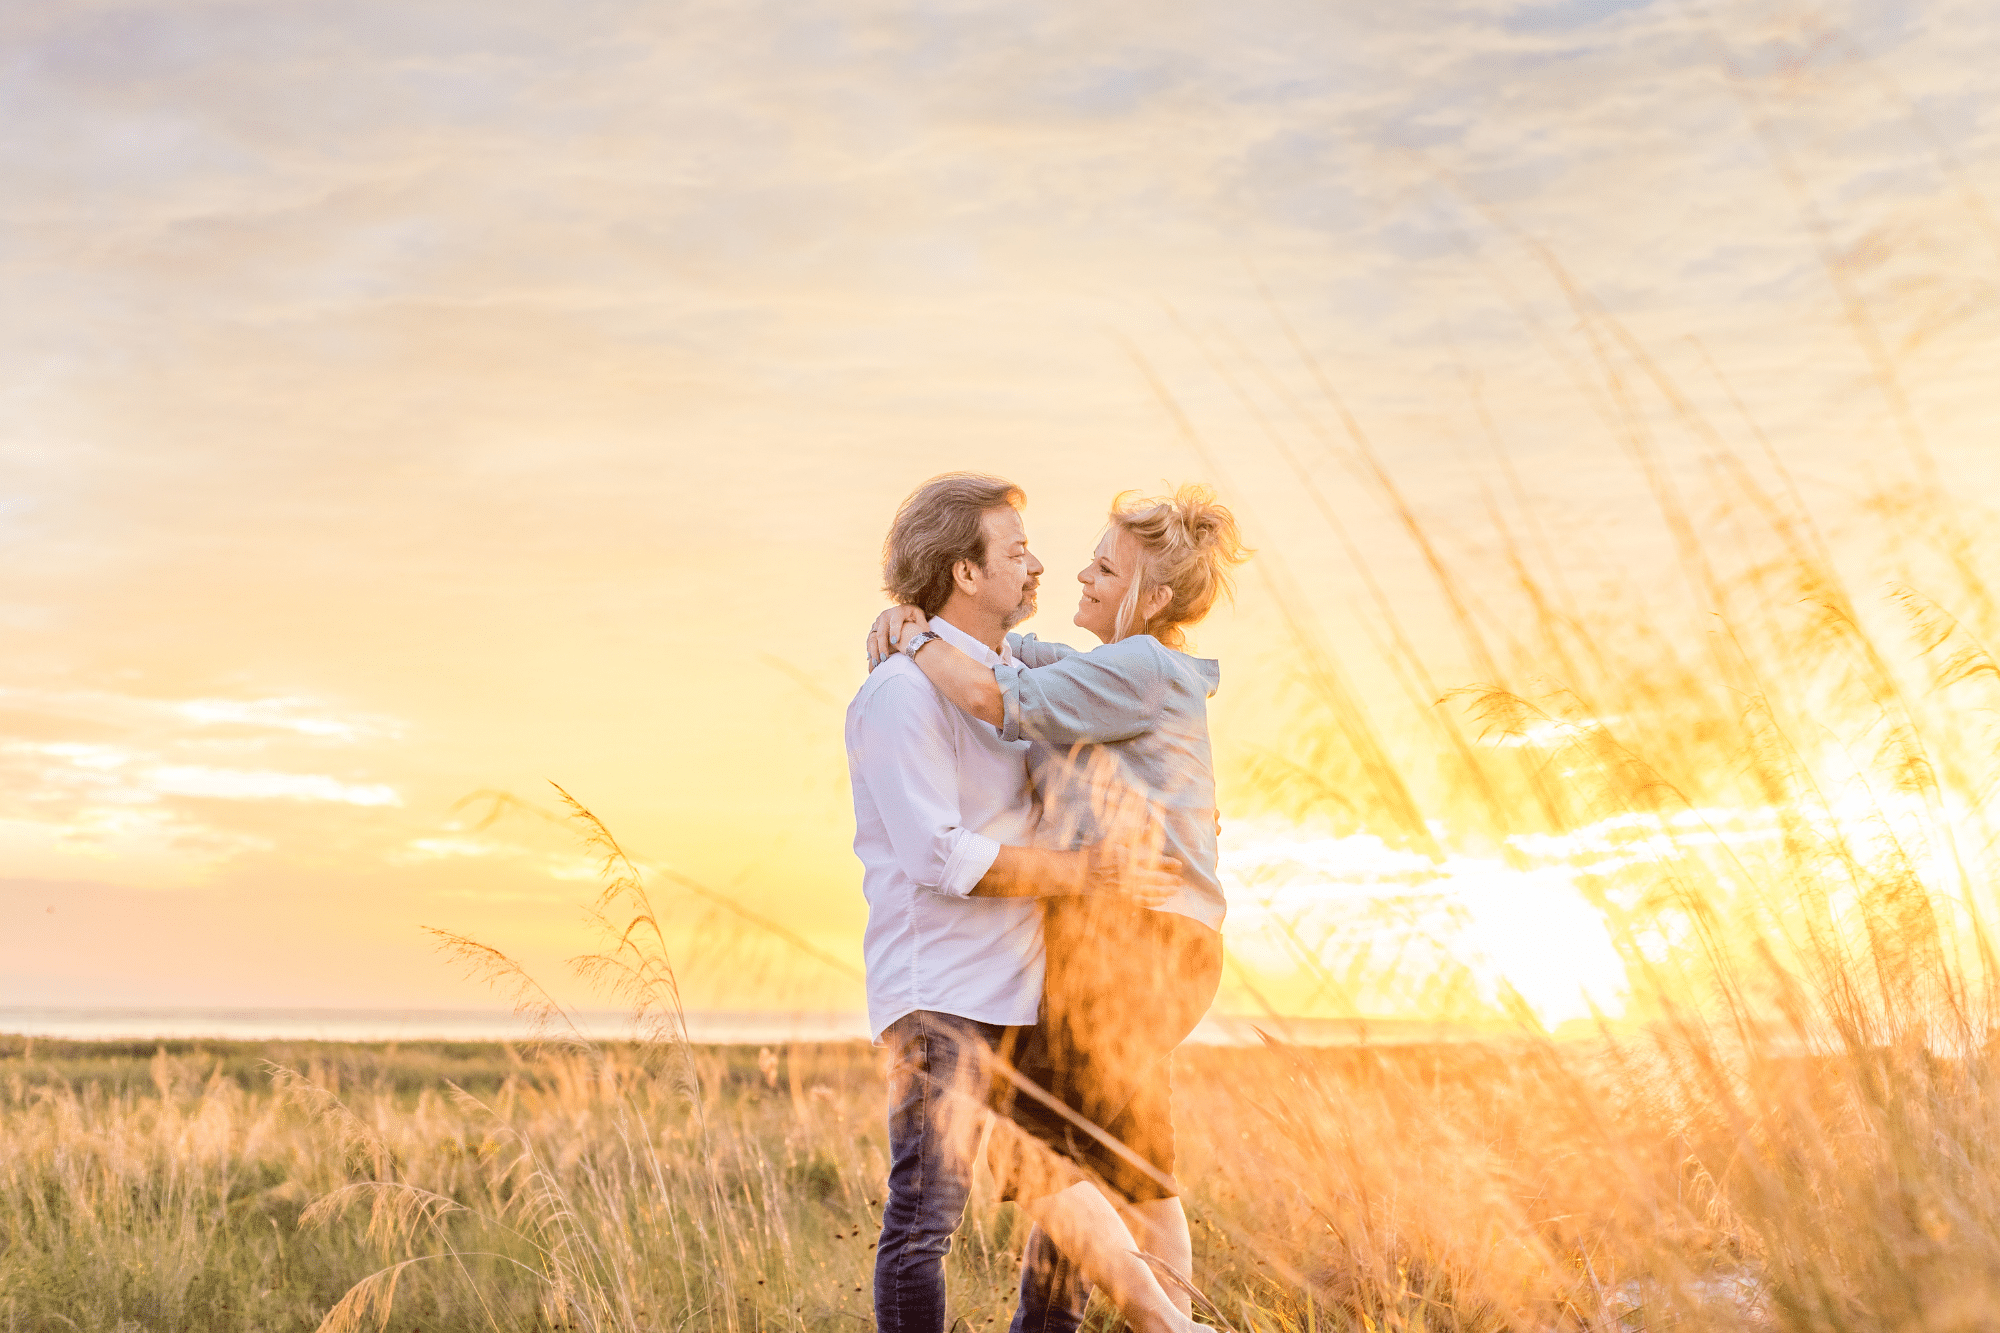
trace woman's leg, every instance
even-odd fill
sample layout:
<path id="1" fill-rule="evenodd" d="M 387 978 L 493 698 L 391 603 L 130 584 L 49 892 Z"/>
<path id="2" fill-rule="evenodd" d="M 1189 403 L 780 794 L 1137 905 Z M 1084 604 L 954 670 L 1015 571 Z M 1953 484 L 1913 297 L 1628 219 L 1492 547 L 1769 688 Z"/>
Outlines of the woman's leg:
<path id="1" fill-rule="evenodd" d="M 1103 1292 L 1138 1333 L 1187 1333 L 1195 1327 L 1187 1314 L 1180 1310 L 1136 1250 L 1132 1236 L 1113 1204 L 1093 1183 L 1079 1182 L 1057 1193 L 1022 1202 L 1023 1208 L 1078 1270 L 1083 1281 Z"/>
<path id="2" fill-rule="evenodd" d="M 1143 1152 L 1158 1170 L 1171 1174 L 1175 1155 L 1171 1103 L 1171 1052 L 1189 1035 L 1209 1006 L 1219 984 L 1221 965 L 1219 937 L 1202 925 L 1156 914 L 1155 959 L 1148 971 L 1157 989 L 1148 1007 L 1159 1027 L 1145 1035 L 1157 1052 L 1151 1063 L 1158 1076 L 1142 1077 L 1120 1136 L 1136 1147 L 1145 1145 Z M 1191 1316 L 1193 1300 L 1187 1285 L 1193 1283 L 1192 1241 L 1185 1210 L 1179 1197 L 1153 1197 L 1153 1181 L 1136 1178 L 1120 1181 L 1119 1187 L 1137 1201 L 1124 1204 L 1125 1216 L 1137 1246 L 1183 1280 L 1162 1279 L 1161 1284 L 1182 1316 Z"/>
<path id="3" fill-rule="evenodd" d="M 1220 937 L 1201 924 L 1148 911 L 1097 921 L 1074 909 L 1047 914 L 1048 984 L 1039 1035 L 1048 1049 L 1033 1052 L 1049 1067 L 1026 1069 L 1058 1096 L 1070 1112 L 1098 1125 L 1153 1169 L 1139 1172 L 1123 1156 L 1076 1150 L 1077 1135 L 1060 1119 L 1037 1135 L 1095 1171 L 1125 1195 L 1146 1201 L 1116 1205 L 1094 1185 L 1080 1184 L 1021 1203 L 1040 1230 L 1024 1259 L 1023 1304 L 1014 1333 L 1036 1319 L 1043 1333 L 1067 1333 L 1061 1322 L 1080 1313 L 1050 1292 L 1028 1301 L 1030 1284 L 1050 1283 L 1055 1271 L 1033 1262 L 1050 1241 L 1073 1263 L 1084 1290 L 1099 1287 L 1139 1333 L 1192 1329 L 1190 1293 L 1177 1282 L 1160 1280 L 1140 1250 L 1191 1283 L 1193 1246 L 1180 1200 L 1148 1197 L 1173 1170 L 1170 1053 L 1198 1023 L 1216 992 L 1221 970 Z M 1015 1118 L 1027 1128 L 1048 1117 L 1036 1111 Z"/>
<path id="4" fill-rule="evenodd" d="M 1019 1307 L 1009 1333 L 1072 1333 L 1080 1324 L 1091 1288 L 1041 1227 L 1032 1227 L 1024 1247 Z M 1192 1282 L 1192 1244 L 1185 1213 L 1177 1198 L 1127 1204 L 1122 1215 L 1136 1248 L 1160 1260 L 1187 1281 Z M 1154 1275 L 1181 1314 L 1192 1316 L 1192 1297 L 1186 1288 L 1158 1277 Z"/>
<path id="5" fill-rule="evenodd" d="M 1186 1216 L 1179 1197 L 1129 1204 L 1128 1224 L 1140 1249 L 1163 1262 L 1186 1282 L 1192 1283 L 1192 1241 Z M 1188 1290 L 1178 1284 L 1163 1281 L 1162 1286 L 1181 1314 L 1191 1316 L 1192 1300 Z"/>

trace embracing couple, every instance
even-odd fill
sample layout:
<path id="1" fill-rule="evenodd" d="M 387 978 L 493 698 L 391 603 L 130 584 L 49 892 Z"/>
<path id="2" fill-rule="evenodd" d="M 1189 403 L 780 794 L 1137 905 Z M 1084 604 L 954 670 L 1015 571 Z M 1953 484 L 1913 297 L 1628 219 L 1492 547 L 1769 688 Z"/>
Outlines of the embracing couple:
<path id="1" fill-rule="evenodd" d="M 1205 706 L 1219 684 L 1218 664 L 1182 652 L 1183 630 L 1206 615 L 1244 555 L 1232 516 L 1199 486 L 1156 501 L 1115 500 L 1105 534 L 1083 571 L 1075 624 L 1102 642 L 1087 651 L 1008 631 L 1034 612 L 1042 565 L 1029 550 L 1019 488 L 993 477 L 953 473 L 925 483 L 899 509 L 884 547 L 884 580 L 894 603 L 869 632 L 870 675 L 847 710 L 846 737 L 869 916 L 865 939 L 871 1030 L 889 1049 L 890 1176 L 874 1279 L 880 1333 L 944 1333 L 945 1262 L 982 1145 L 1003 1191 L 1031 1217 L 1013 1333 L 1072 1333 L 1092 1288 L 1101 1290 L 1139 1333 L 1188 1333 L 1193 1249 L 1174 1174 L 1170 1055 L 1206 1012 L 1220 982 L 1225 904 L 1217 873 L 1215 794 Z"/>

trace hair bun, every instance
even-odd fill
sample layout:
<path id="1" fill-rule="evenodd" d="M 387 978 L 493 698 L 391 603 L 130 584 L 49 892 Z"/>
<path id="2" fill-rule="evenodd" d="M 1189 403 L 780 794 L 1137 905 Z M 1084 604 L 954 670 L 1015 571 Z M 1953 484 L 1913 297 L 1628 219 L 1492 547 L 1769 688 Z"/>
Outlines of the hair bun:
<path id="1" fill-rule="evenodd" d="M 1216 504 L 1214 494 L 1208 487 L 1198 484 L 1189 484 L 1181 487 L 1173 499 L 1177 519 L 1189 537 L 1202 547 L 1212 546 L 1220 540 L 1226 524 L 1231 521 L 1230 516 Z"/>

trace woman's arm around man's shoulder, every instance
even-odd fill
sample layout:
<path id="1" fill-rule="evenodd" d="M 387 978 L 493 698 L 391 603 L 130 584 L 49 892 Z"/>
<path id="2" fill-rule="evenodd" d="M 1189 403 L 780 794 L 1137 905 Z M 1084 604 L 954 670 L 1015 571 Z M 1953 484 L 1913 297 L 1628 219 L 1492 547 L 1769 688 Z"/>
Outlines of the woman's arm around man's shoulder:
<path id="1" fill-rule="evenodd" d="M 1081 651 L 1067 644 L 1051 641 L 1044 641 L 1034 634 L 1008 633 L 1007 644 L 1010 652 L 1024 667 L 1033 668 L 1050 665 L 1077 654 Z"/>

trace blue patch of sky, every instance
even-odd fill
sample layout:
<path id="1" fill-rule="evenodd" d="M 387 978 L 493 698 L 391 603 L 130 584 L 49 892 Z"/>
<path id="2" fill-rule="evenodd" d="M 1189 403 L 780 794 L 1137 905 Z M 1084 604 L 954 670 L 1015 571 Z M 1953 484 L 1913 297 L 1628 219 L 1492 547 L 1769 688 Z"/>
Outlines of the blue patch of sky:
<path id="1" fill-rule="evenodd" d="M 1471 197 L 1489 205 L 1505 206 L 1536 198 L 1578 165 L 1576 158 L 1557 144 L 1548 142 L 1545 135 L 1532 140 L 1524 138 L 1513 160 L 1502 164 L 1469 166 L 1454 175 L 1455 182 Z M 1538 139 L 1546 150 L 1530 154 Z"/>
<path id="2" fill-rule="evenodd" d="M 1186 71 L 1179 60 L 1156 57 L 1140 65 L 1103 65 L 1071 71 L 1047 89 L 1048 98 L 1066 112 L 1085 117 L 1114 117 L 1134 114 L 1148 101 L 1181 83 Z"/>
<path id="3" fill-rule="evenodd" d="M 1134 114 L 1161 95 L 1198 85 L 1203 96 L 1235 104 L 1283 103 L 1321 97 L 1354 85 L 1370 72 L 1351 68 L 1354 57 L 1318 13 L 1289 23 L 1270 0 L 1255 0 L 1203 18 L 1193 27 L 1153 27 L 1138 21 L 1121 26 L 1078 24 L 1061 7 L 926 4 L 901 19 L 902 46 L 892 58 L 901 78 L 940 81 L 969 66 L 987 72 L 1000 60 L 1019 77 L 1007 99 L 1025 111 L 1053 111 L 1083 119 L 1109 119 Z M 1074 29 L 1089 34 L 1088 42 L 1078 42 Z"/>
<path id="4" fill-rule="evenodd" d="M 1344 232 L 1362 224 L 1365 215 L 1359 199 L 1347 181 L 1340 139 L 1322 131 L 1289 131 L 1269 137 L 1251 148 L 1238 165 L 1232 191 L 1264 216 L 1282 223 L 1318 231 Z"/>
<path id="5" fill-rule="evenodd" d="M 1391 264 L 1370 271 L 1350 274 L 1330 282 L 1318 284 L 1308 291 L 1283 294 L 1287 313 L 1309 325 L 1354 330 L 1354 344 L 1386 345 L 1411 339 L 1410 313 L 1412 301 L 1407 272 Z M 1340 379 L 1338 348 L 1327 359 L 1329 371 Z M 1428 328 L 1414 340 L 1422 344 L 1432 335 Z"/>
<path id="6" fill-rule="evenodd" d="M 857 54 L 851 24 L 830 14 L 813 15 L 802 11 L 790 17 L 789 21 L 773 23 L 768 31 L 767 48 L 770 55 L 811 67 L 837 66 L 852 61 Z"/>
<path id="7" fill-rule="evenodd" d="M 1004 89 L 988 85 L 1006 114 L 1037 116 L 1053 115 L 1067 120 L 1104 121 L 1130 117 L 1143 111 L 1153 101 L 1200 78 L 1203 71 L 1180 53 L 1136 49 L 1121 51 L 1075 54 L 1050 48 L 1041 53 L 1044 58 L 1020 63 Z"/>
<path id="8" fill-rule="evenodd" d="M 12 65 L 15 71 L 36 74 L 60 86 L 128 90 L 149 80 L 184 72 L 207 63 L 212 58 L 201 38 L 200 25 L 167 12 L 148 13 L 111 11 L 72 19 L 20 51 Z"/>
<path id="9" fill-rule="evenodd" d="M 1366 45 L 1360 35 L 1373 24 L 1364 19 L 1357 21 L 1343 8 L 1315 2 L 1287 4 L 1287 0 L 1242 0 L 1226 6 L 1212 6 L 1202 14 L 1197 50 L 1248 90 L 1304 85 L 1315 91 L 1352 86 L 1369 71 L 1364 67 Z"/>
<path id="10" fill-rule="evenodd" d="M 878 55 L 882 88 L 899 90 L 922 103 L 937 95 L 1003 119 L 1054 113 L 1094 119 L 1129 113 L 1166 84 L 1156 53 L 1140 49 L 1082 49 L 1067 43 L 1033 12 L 968 11 L 955 6 L 923 6 L 901 15 Z"/>
<path id="11" fill-rule="evenodd" d="M 1719 244 L 1690 259 L 1680 267 L 1680 278 L 1693 285 L 1724 280 L 1736 284 L 1737 306 L 1788 305 L 1803 295 L 1815 295 L 1824 290 L 1824 270 L 1810 250 L 1803 244 L 1792 245 L 1781 242 Z M 1745 275 L 1762 272 L 1767 276 L 1746 283 Z"/>
<path id="12" fill-rule="evenodd" d="M 1384 119 L 1373 127 L 1372 137 L 1378 145 L 1394 148 L 1425 149 L 1461 142 L 1467 125 L 1458 115 L 1448 119 L 1437 110 L 1401 114 Z"/>
<path id="13" fill-rule="evenodd" d="M 1468 82 L 1484 86 L 1491 86 L 1509 80 L 1517 80 L 1603 52 L 1604 45 L 1580 42 L 1573 45 L 1507 53 L 1504 63 L 1489 62 L 1488 67 L 1468 76 Z"/>
<path id="14" fill-rule="evenodd" d="M 1556 0 L 1555 3 L 1524 6 L 1502 18 L 1503 29 L 1520 34 L 1536 34 L 1566 32 L 1595 25 L 1625 12 L 1645 8 L 1656 0 Z"/>
<path id="15" fill-rule="evenodd" d="M 1226 95 L 1230 102 L 1248 106 L 1295 104 L 1323 99 L 1352 87 L 1355 81 L 1348 77 L 1321 74 L 1286 77 L 1242 82 L 1229 89 Z"/>
<path id="16" fill-rule="evenodd" d="M 1408 211 L 1377 233 L 1377 238 L 1386 253 L 1401 262 L 1421 264 L 1465 255 L 1468 231 L 1455 208 L 1422 207 Z"/>
<path id="17" fill-rule="evenodd" d="M 1853 4 L 1846 14 L 1845 33 L 1865 59 L 1900 45 L 1923 30 L 1926 20 L 1923 6 L 1910 4 L 1903 0 L 1871 0 L 1867 3 Z"/>
<path id="18" fill-rule="evenodd" d="M 1448 313 L 1438 321 L 1437 332 L 1466 347 L 1483 344 L 1522 343 L 1532 336 L 1532 330 L 1523 324 L 1520 314 L 1505 303 L 1491 284 L 1483 278 L 1476 283 L 1468 285 L 1465 298 L 1449 306 Z"/>
<path id="19" fill-rule="evenodd" d="M 956 7 L 918 5 L 901 14 L 893 31 L 901 41 L 888 53 L 893 76 L 916 87 L 930 80 L 946 79 L 974 57 L 991 51 L 1025 52 L 1043 45 L 1045 40 L 1033 24 L 1033 16 L 1022 13 L 968 13 Z"/>
<path id="20" fill-rule="evenodd" d="M 473 55 L 500 55 L 543 60 L 570 60 L 579 49 L 592 45 L 607 24 L 639 18 L 637 7 L 624 2 L 578 2 L 564 7 L 550 2 L 492 6 L 457 0 L 419 5 L 374 4 L 325 7 L 339 26 L 339 34 L 358 51 L 365 49 L 407 60 L 445 60 Z M 302 55 L 326 49 L 326 35 L 312 42 L 313 29 L 300 19 L 311 12 L 310 6 L 277 7 L 283 26 L 308 38 L 296 46 Z"/>
<path id="21" fill-rule="evenodd" d="M 1728 46 L 1728 60 L 1731 71 L 1742 77 L 1766 79 L 1809 71 L 1829 73 L 1880 57 L 1922 32 L 1922 21 L 1910 6 L 1901 5 L 1867 5 L 1849 9 L 1846 24 L 1800 23 L 1773 37 Z"/>
<path id="22" fill-rule="evenodd" d="M 1922 91 L 1905 88 L 1915 104 L 1918 114 L 1943 141 L 1956 149 L 1976 138 L 1982 125 L 1994 112 L 1993 99 L 1980 89 L 1966 88 L 1953 91 Z"/>

